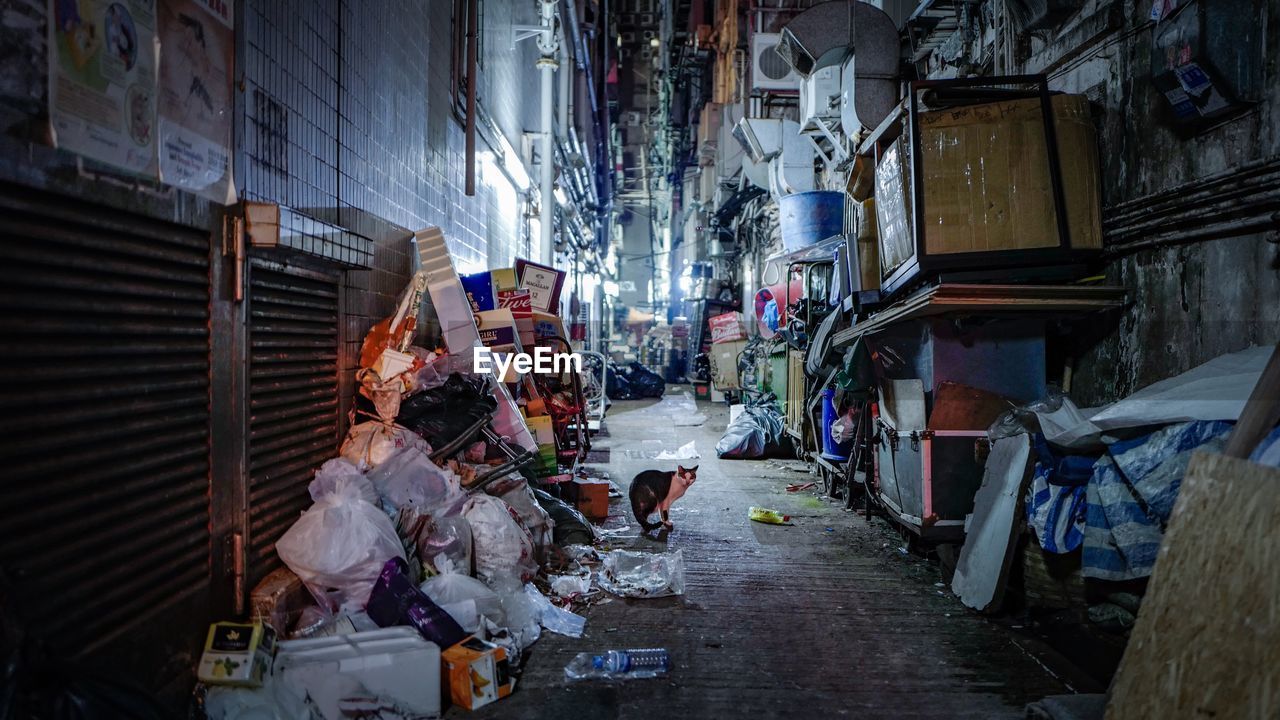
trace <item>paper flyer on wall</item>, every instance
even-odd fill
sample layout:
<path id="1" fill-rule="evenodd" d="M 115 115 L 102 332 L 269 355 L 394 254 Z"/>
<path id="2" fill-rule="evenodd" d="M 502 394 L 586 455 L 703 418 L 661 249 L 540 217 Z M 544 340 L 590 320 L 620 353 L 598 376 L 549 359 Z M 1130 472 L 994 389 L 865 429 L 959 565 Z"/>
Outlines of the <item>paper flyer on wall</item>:
<path id="1" fill-rule="evenodd" d="M 49 49 L 50 79 L 48 91 L 50 119 L 55 146 L 140 174 L 156 175 L 156 75 L 155 0 L 49 0 Z"/>
<path id="2" fill-rule="evenodd" d="M 158 148 L 160 177 L 165 182 L 222 203 L 236 202 L 231 179 L 230 152 L 233 108 L 234 26 L 232 0 L 159 0 L 157 30 L 161 48 L 158 101 Z"/>

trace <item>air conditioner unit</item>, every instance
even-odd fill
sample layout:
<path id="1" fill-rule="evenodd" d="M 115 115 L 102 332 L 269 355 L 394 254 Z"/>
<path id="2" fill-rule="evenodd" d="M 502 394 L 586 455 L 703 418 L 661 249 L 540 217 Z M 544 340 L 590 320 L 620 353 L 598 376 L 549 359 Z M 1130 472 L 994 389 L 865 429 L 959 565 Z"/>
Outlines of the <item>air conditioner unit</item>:
<path id="1" fill-rule="evenodd" d="M 761 91 L 796 90 L 800 79 L 799 75 L 795 73 L 775 50 L 781 39 L 781 35 L 774 33 L 754 33 L 751 42 L 752 72 L 751 71 L 752 91 Z"/>
<path id="2" fill-rule="evenodd" d="M 801 132 L 818 130 L 817 123 L 821 121 L 839 120 L 841 112 L 841 67 L 837 65 L 823 68 L 816 71 L 808 77 L 800 81 L 799 105 Z"/>

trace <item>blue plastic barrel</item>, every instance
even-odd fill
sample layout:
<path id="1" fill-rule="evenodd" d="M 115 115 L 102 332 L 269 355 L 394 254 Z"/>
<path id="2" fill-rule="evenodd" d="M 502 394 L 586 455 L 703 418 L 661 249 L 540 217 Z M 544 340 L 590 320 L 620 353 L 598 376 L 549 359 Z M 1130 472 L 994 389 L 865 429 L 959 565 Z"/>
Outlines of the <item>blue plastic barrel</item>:
<path id="1" fill-rule="evenodd" d="M 834 441 L 831 435 L 831 428 L 837 416 L 833 401 L 834 389 L 825 389 L 823 393 L 823 404 L 822 417 L 823 431 L 822 435 L 823 445 L 823 457 L 831 460 L 843 462 L 848 460 L 848 455 L 854 441 L 854 439 L 838 444 Z"/>
<path id="2" fill-rule="evenodd" d="M 845 193 L 840 191 L 810 191 L 783 196 L 780 200 L 780 230 L 784 248 L 788 252 L 799 250 L 836 235 L 842 234 L 844 230 Z"/>

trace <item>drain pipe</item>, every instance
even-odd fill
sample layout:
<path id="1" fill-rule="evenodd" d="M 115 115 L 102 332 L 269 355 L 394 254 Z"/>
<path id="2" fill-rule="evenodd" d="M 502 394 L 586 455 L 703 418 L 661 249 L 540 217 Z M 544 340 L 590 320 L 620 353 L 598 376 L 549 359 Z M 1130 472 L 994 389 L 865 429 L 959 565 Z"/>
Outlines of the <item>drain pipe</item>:
<path id="1" fill-rule="evenodd" d="M 541 207 L 540 216 L 540 261 L 552 265 L 554 258 L 553 224 L 555 201 L 553 189 L 555 132 L 553 112 L 554 108 L 554 74 L 559 66 L 557 59 L 559 43 L 556 34 L 556 12 L 557 0 L 540 0 L 541 32 L 537 37 L 537 43 L 541 56 L 535 64 L 541 74 L 541 125 L 543 133 L 543 145 L 540 190 Z"/>

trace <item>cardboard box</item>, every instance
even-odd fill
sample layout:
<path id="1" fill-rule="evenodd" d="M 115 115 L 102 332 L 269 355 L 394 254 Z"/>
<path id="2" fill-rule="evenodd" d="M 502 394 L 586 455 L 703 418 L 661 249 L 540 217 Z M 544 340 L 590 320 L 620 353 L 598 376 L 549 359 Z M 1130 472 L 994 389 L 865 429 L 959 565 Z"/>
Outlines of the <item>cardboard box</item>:
<path id="1" fill-rule="evenodd" d="M 198 679 L 206 684 L 260 687 L 265 677 L 270 673 L 274 658 L 276 633 L 270 626 L 259 621 L 251 623 L 218 622 L 211 625 L 197 672 Z"/>
<path id="2" fill-rule="evenodd" d="M 585 478 L 575 478 L 572 484 L 572 491 L 577 509 L 587 517 L 594 520 L 602 520 L 608 517 L 609 507 L 609 483 L 605 481 Z"/>
<path id="3" fill-rule="evenodd" d="M 724 390 L 735 390 L 740 388 L 737 364 L 739 355 L 746 349 L 746 340 L 740 340 L 714 344 L 712 345 L 709 359 L 711 368 L 711 376 L 715 389 Z"/>
<path id="4" fill-rule="evenodd" d="M 310 593 L 296 574 L 286 567 L 281 567 L 264 577 L 252 591 L 250 599 L 250 619 L 268 624 L 281 636 L 286 635 L 294 625 L 304 609 L 315 602 Z"/>
<path id="5" fill-rule="evenodd" d="M 471 304 L 474 313 L 494 310 L 497 306 L 490 272 L 483 272 L 474 274 L 460 276 L 460 280 Z"/>
<path id="6" fill-rule="evenodd" d="M 1040 102 L 1039 98 L 976 105 L 919 114 L 924 196 L 923 221 L 927 254 L 934 255 L 1057 247 L 1059 240 Z M 1099 249 L 1102 245 L 1098 149 L 1087 99 L 1081 95 L 1055 95 L 1052 102 L 1071 245 L 1072 249 Z M 876 198 L 882 267 L 886 275 L 914 254 L 911 226 L 909 145 L 901 138 L 883 154 L 876 172 Z"/>
<path id="7" fill-rule="evenodd" d="M 551 267 L 533 263 L 523 259 L 516 259 L 516 273 L 519 287 L 530 291 L 533 309 L 538 312 L 553 313 L 558 311 L 561 291 L 565 277 L 564 272 Z"/>
<path id="8" fill-rule="evenodd" d="M 491 283 L 493 288 L 496 292 L 509 291 L 513 291 L 519 288 L 514 268 L 500 268 L 490 270 Z"/>
<path id="9" fill-rule="evenodd" d="M 451 703 L 470 710 L 475 710 L 510 695 L 515 688 L 515 680 L 510 671 L 510 663 L 503 648 L 471 636 L 461 642 L 443 651 L 441 655 L 442 680 Z"/>
<path id="10" fill-rule="evenodd" d="M 535 309 L 533 313 L 534 331 L 536 338 L 540 339 L 553 337 L 568 338 L 564 330 L 563 323 L 559 316 L 551 313 L 541 312 Z M 563 351 L 563 347 L 559 343 L 555 343 L 552 347 L 556 352 Z"/>
<path id="11" fill-rule="evenodd" d="M 711 317 L 708 321 L 711 333 L 711 340 L 713 344 L 745 339 L 747 334 L 739 312 L 731 312 Z"/>
<path id="12" fill-rule="evenodd" d="M 521 347 L 526 348 L 532 348 L 536 341 L 531 296 L 528 290 L 497 290 L 497 297 L 498 307 L 510 311 L 514 319 Z"/>

